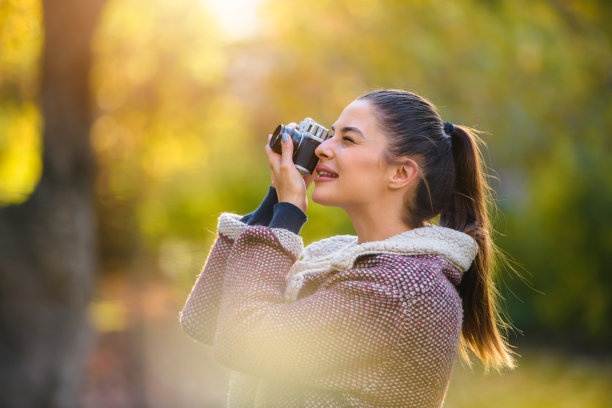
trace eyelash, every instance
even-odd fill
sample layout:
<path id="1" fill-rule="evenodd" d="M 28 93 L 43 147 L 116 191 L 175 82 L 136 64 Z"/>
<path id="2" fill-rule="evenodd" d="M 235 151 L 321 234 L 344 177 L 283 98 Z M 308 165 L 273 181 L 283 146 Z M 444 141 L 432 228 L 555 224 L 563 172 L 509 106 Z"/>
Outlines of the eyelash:
<path id="1" fill-rule="evenodd" d="M 355 143 L 355 142 L 352 138 L 345 136 L 341 139 L 344 141 L 347 141 L 351 143 Z M 335 136 L 335 132 L 331 134 L 330 137 L 331 138 Z"/>

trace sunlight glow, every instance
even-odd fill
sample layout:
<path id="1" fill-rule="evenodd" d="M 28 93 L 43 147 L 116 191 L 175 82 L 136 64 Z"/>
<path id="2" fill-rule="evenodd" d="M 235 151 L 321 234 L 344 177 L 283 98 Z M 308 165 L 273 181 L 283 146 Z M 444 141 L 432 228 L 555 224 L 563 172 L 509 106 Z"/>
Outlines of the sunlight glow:
<path id="1" fill-rule="evenodd" d="M 262 0 L 202 0 L 203 4 L 216 16 L 220 27 L 228 37 L 233 40 L 240 40 L 245 39 L 253 35 L 259 28 L 258 10 Z"/>

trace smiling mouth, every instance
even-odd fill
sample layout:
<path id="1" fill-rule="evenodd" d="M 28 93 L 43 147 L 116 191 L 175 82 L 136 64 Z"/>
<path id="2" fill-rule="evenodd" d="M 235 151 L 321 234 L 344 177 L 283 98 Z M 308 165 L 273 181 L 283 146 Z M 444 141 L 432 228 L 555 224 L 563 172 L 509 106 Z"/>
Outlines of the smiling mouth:
<path id="1" fill-rule="evenodd" d="M 317 171 L 317 173 L 319 177 L 330 178 L 338 178 L 338 175 L 326 171 L 320 170 L 321 171 Z"/>

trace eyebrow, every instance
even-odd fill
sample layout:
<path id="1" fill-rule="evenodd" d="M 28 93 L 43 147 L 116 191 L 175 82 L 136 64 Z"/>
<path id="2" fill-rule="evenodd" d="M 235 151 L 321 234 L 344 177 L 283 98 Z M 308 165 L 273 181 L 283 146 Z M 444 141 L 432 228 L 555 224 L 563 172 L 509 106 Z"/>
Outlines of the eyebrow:
<path id="1" fill-rule="evenodd" d="M 355 132 L 363 138 L 365 138 L 365 136 L 363 132 L 358 128 L 357 127 L 347 126 L 348 127 L 343 127 L 341 130 L 342 133 L 345 133 L 351 131 Z M 331 126 L 331 128 L 335 133 L 335 130 L 334 126 Z"/>

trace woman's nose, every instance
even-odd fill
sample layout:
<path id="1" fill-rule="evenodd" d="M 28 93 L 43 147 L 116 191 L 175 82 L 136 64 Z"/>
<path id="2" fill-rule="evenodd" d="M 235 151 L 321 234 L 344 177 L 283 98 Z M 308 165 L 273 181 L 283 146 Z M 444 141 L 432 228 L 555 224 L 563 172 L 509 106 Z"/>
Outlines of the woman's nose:
<path id="1" fill-rule="evenodd" d="M 324 158 L 328 159 L 332 157 L 333 157 L 333 150 L 331 146 L 332 142 L 328 139 L 319 144 L 315 150 L 315 155 L 320 159 Z"/>

